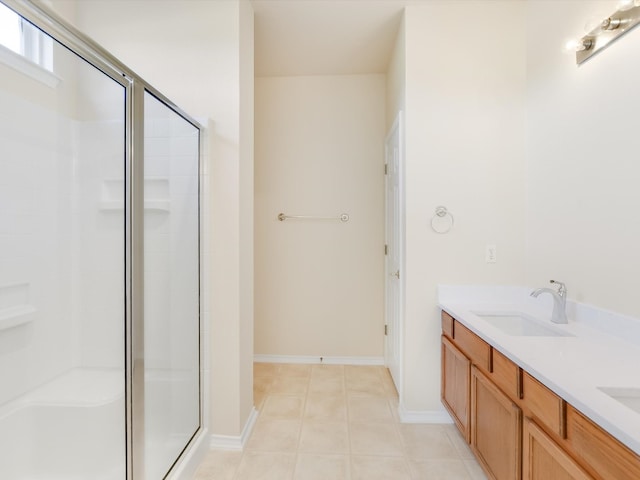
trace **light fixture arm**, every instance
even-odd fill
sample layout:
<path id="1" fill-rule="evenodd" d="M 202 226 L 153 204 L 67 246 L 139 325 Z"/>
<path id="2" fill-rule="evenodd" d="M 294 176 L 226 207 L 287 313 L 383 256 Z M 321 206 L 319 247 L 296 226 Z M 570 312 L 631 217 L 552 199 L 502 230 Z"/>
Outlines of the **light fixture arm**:
<path id="1" fill-rule="evenodd" d="M 640 1 L 634 0 L 628 0 L 625 4 L 605 19 L 594 29 L 574 43 L 576 54 L 576 63 L 580 64 L 627 32 L 640 23 Z"/>

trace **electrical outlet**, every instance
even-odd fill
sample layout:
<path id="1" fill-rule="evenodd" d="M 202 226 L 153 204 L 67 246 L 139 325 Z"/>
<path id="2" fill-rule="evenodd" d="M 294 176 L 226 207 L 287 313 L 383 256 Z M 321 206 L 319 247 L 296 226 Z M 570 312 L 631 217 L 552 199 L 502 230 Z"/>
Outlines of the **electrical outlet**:
<path id="1" fill-rule="evenodd" d="M 485 259 L 486 263 L 496 263 L 497 259 L 497 255 L 496 246 L 495 244 L 487 244 L 486 246 L 485 255 Z"/>

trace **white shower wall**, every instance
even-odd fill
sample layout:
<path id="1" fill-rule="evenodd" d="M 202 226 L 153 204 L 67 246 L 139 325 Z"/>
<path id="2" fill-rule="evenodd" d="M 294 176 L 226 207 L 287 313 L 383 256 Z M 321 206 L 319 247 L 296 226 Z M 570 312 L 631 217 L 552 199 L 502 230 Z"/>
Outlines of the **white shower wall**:
<path id="1" fill-rule="evenodd" d="M 145 167 L 144 182 L 145 214 L 145 335 L 150 341 L 145 342 L 145 365 L 147 369 L 162 370 L 188 370 L 198 363 L 193 358 L 198 352 L 193 350 L 192 331 L 186 322 L 198 316 L 199 299 L 198 272 L 198 236 L 189 234 L 198 230 L 198 203 L 198 165 L 199 145 L 197 131 L 194 127 L 159 104 L 147 102 L 145 133 Z"/>
<path id="2" fill-rule="evenodd" d="M 73 248 L 71 259 L 73 263 L 73 307 L 74 329 L 77 336 L 77 356 L 75 363 L 77 367 L 110 368 L 124 368 L 124 293 L 122 281 L 124 277 L 124 157 L 123 144 L 105 141 L 105 138 L 121 138 L 125 135 L 123 121 L 76 121 L 73 126 L 76 138 L 74 200 L 70 235 Z"/>
<path id="3" fill-rule="evenodd" d="M 68 173 L 73 167 L 73 152 L 60 142 L 60 136 L 70 138 L 74 128 L 70 119 L 21 98 L 1 92 L 0 101 L 11 108 L 3 108 L 0 114 L 0 256 L 0 317 L 9 318 L 14 313 L 31 310 L 30 322 L 0 331 L 0 376 L 3 380 L 3 387 L 0 391 L 0 404 L 20 395 L 72 367 L 78 357 L 75 349 L 77 332 L 71 313 L 71 284 L 67 281 L 71 276 L 71 223 L 72 187 Z"/>
<path id="4" fill-rule="evenodd" d="M 81 367 L 123 367 L 124 304 L 123 209 L 109 210 L 102 205 L 105 181 L 115 179 L 122 184 L 124 168 L 123 140 L 120 145 L 105 141 L 105 129 L 107 138 L 123 137 L 124 131 L 122 120 L 106 123 L 78 121 L 17 98 L 5 98 L 1 101 L 13 103 L 12 116 L 2 115 L 0 122 L 3 137 L 0 164 L 1 203 L 0 212 L 0 302 L 5 311 L 33 307 L 32 321 L 0 332 L 0 376 L 8 381 L 0 393 L 0 403 L 24 393 L 72 368 Z M 27 131 L 33 138 L 23 138 Z"/>
<path id="5" fill-rule="evenodd" d="M 0 429 L 0 478 L 28 479 L 43 475 L 72 480 L 90 478 L 107 480 L 124 478 L 126 457 L 125 366 L 126 320 L 133 321 L 134 337 L 130 343 L 134 360 L 145 360 L 128 385 L 134 397 L 133 425 L 134 467 L 143 469 L 147 478 L 163 478 L 201 427 L 199 256 L 199 191 L 200 129 L 153 96 L 153 89 L 129 74 L 144 87 L 144 132 L 126 130 L 127 93 L 118 73 L 111 77 L 83 60 L 54 42 L 54 82 L 41 83 L 39 76 L 52 76 L 43 70 L 31 78 L 21 72 L 19 55 L 14 56 L 18 66 L 8 67 L 0 61 L 0 306 L 0 424 L 9 428 Z M 126 211 L 139 200 L 143 203 L 144 219 L 129 216 Z M 128 175 L 127 144 L 130 139 L 135 145 L 131 161 L 136 167 L 135 175 Z M 127 288 L 141 280 L 144 293 L 129 297 Z M 141 316 L 127 317 L 127 298 Z M 138 142 L 144 140 L 144 157 L 135 155 Z"/>

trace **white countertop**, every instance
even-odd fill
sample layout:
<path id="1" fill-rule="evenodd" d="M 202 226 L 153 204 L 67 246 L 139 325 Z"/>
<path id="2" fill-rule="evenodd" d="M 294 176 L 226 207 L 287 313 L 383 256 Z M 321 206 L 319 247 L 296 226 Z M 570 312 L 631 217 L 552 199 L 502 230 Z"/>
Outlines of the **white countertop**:
<path id="1" fill-rule="evenodd" d="M 439 306 L 461 323 L 467 327 L 636 453 L 640 456 L 640 415 L 598 389 L 599 387 L 640 389 L 640 343 L 638 337 L 640 330 L 640 321 L 573 302 L 568 303 L 569 325 L 558 325 L 550 323 L 551 309 L 550 295 L 541 296 L 537 299 L 529 298 L 530 288 L 510 287 L 459 287 L 439 286 Z M 568 333 L 574 336 L 556 337 L 513 336 L 507 334 L 472 312 L 521 312 L 541 320 L 550 328 Z"/>

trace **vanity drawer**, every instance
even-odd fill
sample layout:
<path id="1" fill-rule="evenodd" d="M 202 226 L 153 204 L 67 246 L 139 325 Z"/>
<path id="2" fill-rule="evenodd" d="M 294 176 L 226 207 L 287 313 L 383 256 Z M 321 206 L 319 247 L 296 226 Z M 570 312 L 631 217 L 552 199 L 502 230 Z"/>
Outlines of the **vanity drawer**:
<path id="1" fill-rule="evenodd" d="M 597 477 L 606 480 L 610 479 L 621 480 L 636 480 L 640 478 L 640 457 L 619 442 L 608 433 L 585 417 L 571 406 L 567 406 L 567 442 L 576 457 L 581 460 L 597 473 Z"/>
<path id="2" fill-rule="evenodd" d="M 565 402 L 558 396 L 538 381 L 525 372 L 523 374 L 522 396 L 527 409 L 537 419 L 539 423 L 545 426 L 552 432 L 558 435 L 563 439 L 565 435 L 566 416 Z"/>
<path id="3" fill-rule="evenodd" d="M 450 339 L 454 339 L 454 332 L 453 328 L 454 320 L 449 314 L 444 311 L 442 311 L 441 315 L 442 331 L 444 335 Z"/>
<path id="4" fill-rule="evenodd" d="M 502 354 L 497 349 L 491 348 L 491 373 L 490 378 L 498 387 L 512 399 L 519 399 L 521 394 L 520 381 L 520 370 L 518 366 Z"/>
<path id="5" fill-rule="evenodd" d="M 454 341 L 460 350 L 462 350 L 473 363 L 486 372 L 490 372 L 490 363 L 491 347 L 479 337 L 457 321 L 454 321 Z"/>

